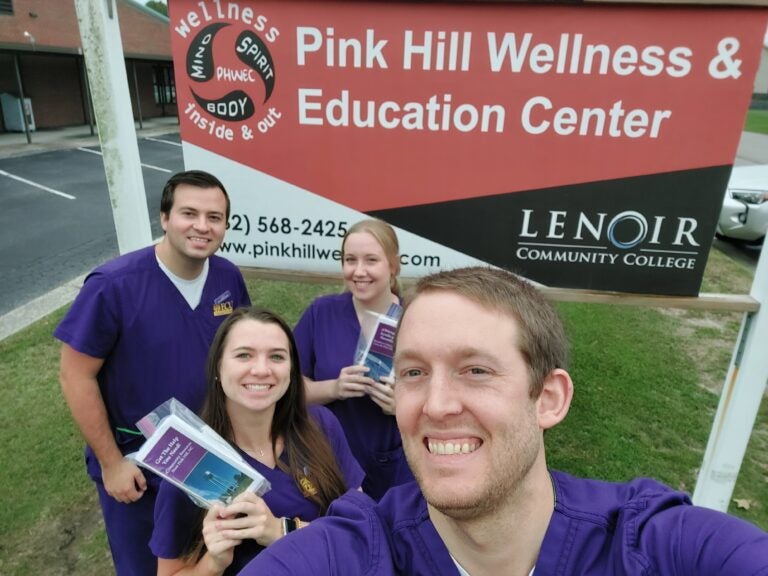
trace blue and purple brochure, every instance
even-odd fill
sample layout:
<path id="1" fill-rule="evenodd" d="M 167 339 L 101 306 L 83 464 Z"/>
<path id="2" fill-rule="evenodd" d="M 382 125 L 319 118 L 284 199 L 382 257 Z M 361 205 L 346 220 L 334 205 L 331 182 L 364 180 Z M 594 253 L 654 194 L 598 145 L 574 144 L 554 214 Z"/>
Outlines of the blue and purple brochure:
<path id="1" fill-rule="evenodd" d="M 243 460 L 238 460 L 220 449 L 219 440 L 205 438 L 206 431 L 197 430 L 172 414 L 163 420 L 141 449 L 133 457 L 140 465 L 153 471 L 186 492 L 198 505 L 208 508 L 214 503 L 228 504 L 239 494 L 247 490 L 262 494 L 269 489 L 268 481 Z"/>
<path id="2" fill-rule="evenodd" d="M 363 364 L 369 368 L 368 376 L 377 381 L 392 374 L 393 368 L 394 343 L 397 324 L 397 320 L 386 316 L 380 316 L 363 359 Z"/>

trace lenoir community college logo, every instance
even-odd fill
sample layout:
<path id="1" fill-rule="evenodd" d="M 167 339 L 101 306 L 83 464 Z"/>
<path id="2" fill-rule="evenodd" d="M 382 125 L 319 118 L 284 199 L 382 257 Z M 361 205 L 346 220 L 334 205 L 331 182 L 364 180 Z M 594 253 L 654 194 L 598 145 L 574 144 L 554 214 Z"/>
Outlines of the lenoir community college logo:
<path id="1" fill-rule="evenodd" d="M 620 264 L 634 267 L 694 269 L 699 253 L 700 244 L 694 234 L 698 227 L 698 221 L 692 217 L 647 216 L 638 211 L 628 210 L 612 215 L 605 212 L 592 213 L 549 210 L 545 212 L 523 208 L 515 255 L 519 260 L 567 263 L 609 265 Z"/>
<path id="2" fill-rule="evenodd" d="M 275 64 L 269 46 L 278 39 L 280 32 L 276 27 L 270 25 L 267 17 L 254 11 L 250 6 L 242 7 L 239 3 L 214 0 L 210 2 L 197 2 L 194 9 L 183 16 L 175 27 L 175 32 L 183 38 L 192 37 L 186 49 L 185 70 L 194 102 L 186 102 L 184 113 L 197 128 L 220 140 L 231 141 L 240 140 L 245 141 L 252 140 L 258 133 L 265 134 L 280 120 L 282 114 L 273 106 L 267 106 L 276 84 Z"/>

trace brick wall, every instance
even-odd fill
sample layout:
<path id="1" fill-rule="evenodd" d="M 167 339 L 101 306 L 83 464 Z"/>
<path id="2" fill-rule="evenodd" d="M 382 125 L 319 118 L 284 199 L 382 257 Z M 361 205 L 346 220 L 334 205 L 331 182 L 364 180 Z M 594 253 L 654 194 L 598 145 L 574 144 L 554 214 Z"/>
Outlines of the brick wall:
<path id="1" fill-rule="evenodd" d="M 119 3 L 119 20 L 124 52 L 127 56 L 142 56 L 170 60 L 171 56 L 170 29 L 168 24 L 150 16 L 138 8 L 127 4 Z"/>
<path id="2" fill-rule="evenodd" d="M 80 53 L 81 42 L 75 9 L 74 0 L 13 0 L 14 12 L 12 16 L 0 15 L 0 48 L 20 52 L 21 74 L 26 96 L 31 98 L 37 129 L 52 128 L 87 123 L 87 118 L 83 105 L 82 73 L 76 59 Z M 171 56 L 169 25 L 164 21 L 127 2 L 118 0 L 117 4 L 124 54 L 129 60 L 127 64 L 128 79 L 132 101 L 136 97 L 135 93 L 132 62 L 136 61 L 142 116 L 148 118 L 178 113 L 175 105 L 166 106 L 165 110 L 154 101 L 152 60 L 170 62 Z M 18 95 L 13 55 L 0 52 L 0 93 L 7 92 Z M 133 102 L 134 117 L 138 119 L 138 106 Z M 0 114 L 0 131 L 5 130 Z"/>
<path id="3" fill-rule="evenodd" d="M 33 45 L 29 38 L 23 35 L 26 30 L 35 40 L 34 44 L 37 50 L 54 49 L 60 51 L 77 52 L 81 45 L 74 0 L 13 0 L 14 16 L 0 16 L 0 43 L 7 46 L 16 44 L 21 48 L 29 48 Z M 130 4 L 118 1 L 118 15 L 124 52 L 128 56 L 138 56 L 169 60 L 171 56 L 169 25 L 163 21 Z"/>
<path id="4" fill-rule="evenodd" d="M 74 0 L 13 0 L 14 16 L 0 16 L 0 40 L 5 44 L 17 43 L 22 46 L 30 47 L 32 42 L 22 34 L 27 31 L 34 37 L 36 48 L 54 47 L 76 51 L 81 43 L 74 5 Z"/>

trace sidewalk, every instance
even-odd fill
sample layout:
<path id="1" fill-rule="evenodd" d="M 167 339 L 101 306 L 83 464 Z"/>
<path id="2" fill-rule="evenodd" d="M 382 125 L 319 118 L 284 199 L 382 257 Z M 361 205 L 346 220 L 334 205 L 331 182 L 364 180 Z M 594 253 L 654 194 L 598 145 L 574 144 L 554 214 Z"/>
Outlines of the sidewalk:
<path id="1" fill-rule="evenodd" d="M 768 164 L 768 135 L 749 132 L 742 132 L 742 134 L 738 148 L 737 154 L 738 158 L 741 162 L 737 160 L 736 164 Z"/>
<path id="2" fill-rule="evenodd" d="M 91 131 L 91 125 L 85 125 L 55 129 L 47 129 L 31 132 L 31 144 L 27 143 L 26 133 L 0 133 L 0 159 L 5 158 L 35 154 L 47 151 L 99 145 L 98 132 L 93 126 L 93 135 Z M 157 135 L 179 132 L 178 118 L 174 116 L 146 119 L 142 121 L 143 128 L 139 128 L 139 123 L 135 122 L 136 133 L 138 138 L 159 136 Z"/>

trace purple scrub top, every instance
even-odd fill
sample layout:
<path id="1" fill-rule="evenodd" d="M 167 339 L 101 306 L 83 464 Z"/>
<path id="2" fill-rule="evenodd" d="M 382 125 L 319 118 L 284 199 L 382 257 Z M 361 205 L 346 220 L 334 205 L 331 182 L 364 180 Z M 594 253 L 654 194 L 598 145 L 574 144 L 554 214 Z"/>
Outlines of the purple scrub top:
<path id="1" fill-rule="evenodd" d="M 204 366 L 210 345 L 219 325 L 234 308 L 251 304 L 240 270 L 234 264 L 218 256 L 209 257 L 209 269 L 199 305 L 193 311 L 177 288 L 159 267 L 153 245 L 119 257 L 97 268 L 88 275 L 74 303 L 54 333 L 55 337 L 82 353 L 105 360 L 97 378 L 109 419 L 119 447 L 124 454 L 138 449 L 144 436 L 117 431 L 118 427 L 135 431 L 135 423 L 162 402 L 174 397 L 196 412 L 202 405 L 206 387 Z M 97 459 L 90 457 L 88 469 L 92 478 L 101 478 Z"/>
<path id="2" fill-rule="evenodd" d="M 338 418 L 346 434 L 352 452 L 366 473 L 366 479 L 363 485 L 364 492 L 378 500 L 390 487 L 414 480 L 402 451 L 402 444 L 394 416 L 387 415 L 367 396 L 330 402 L 326 405 Z M 361 329 L 354 307 L 351 292 L 345 292 L 340 294 L 324 296 L 314 300 L 301 317 L 294 330 L 294 335 L 299 353 L 303 375 L 313 380 L 319 381 L 337 378 L 342 368 L 354 364 L 354 355 Z"/>
<path id="3" fill-rule="evenodd" d="M 637 479 L 627 483 L 611 483 L 577 478 L 553 470 L 551 474 L 556 503 L 535 567 L 533 576 L 768 576 L 768 533 L 738 518 L 712 510 L 691 505 L 688 496 L 649 479 Z M 271 547 L 241 572 L 242 576 L 301 574 L 309 566 L 315 566 L 312 576 L 367 574 L 421 576 L 458 576 L 458 570 L 429 517 L 426 503 L 416 482 L 392 488 L 377 505 L 345 496 L 333 510 L 335 516 L 323 518 L 278 546 Z M 521 529 L 507 526 L 499 530 Z"/>
<path id="4" fill-rule="evenodd" d="M 162 480 L 155 508 L 154 530 L 150 542 L 150 547 L 156 556 L 162 558 L 181 558 L 197 534 L 190 530 L 202 526 L 200 518 L 201 510 L 179 489 L 171 483 Z M 277 467 L 270 468 L 238 449 L 247 462 L 270 482 L 272 488 L 262 497 L 275 517 L 301 518 L 306 521 L 312 521 L 319 517 L 320 511 L 316 505 L 304 496 L 291 475 Z M 355 489 L 361 485 L 364 475 L 362 470 L 352 455 L 340 425 L 332 413 L 323 406 L 310 406 L 309 412 L 328 440 L 348 488 Z M 265 547 L 250 539 L 244 541 L 235 548 L 233 562 L 223 574 L 234 575 Z"/>

